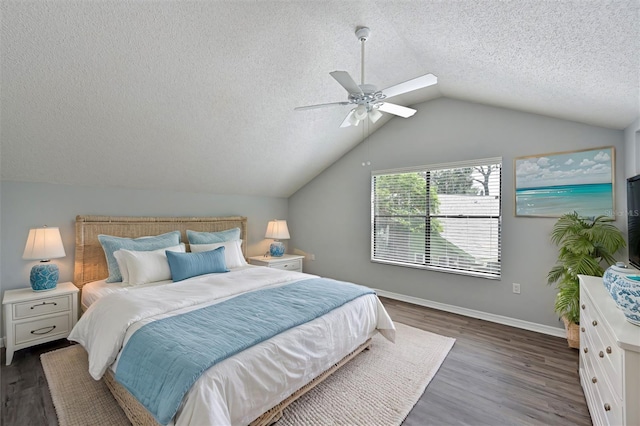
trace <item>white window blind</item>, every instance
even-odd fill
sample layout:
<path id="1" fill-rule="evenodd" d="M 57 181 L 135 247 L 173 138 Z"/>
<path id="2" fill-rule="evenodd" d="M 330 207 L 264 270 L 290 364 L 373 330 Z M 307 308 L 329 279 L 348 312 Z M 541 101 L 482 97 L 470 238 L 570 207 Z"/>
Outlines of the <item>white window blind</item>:
<path id="1" fill-rule="evenodd" d="M 471 161 L 372 172 L 371 261 L 498 279 L 501 273 L 501 179 L 502 159 L 498 157 Z"/>

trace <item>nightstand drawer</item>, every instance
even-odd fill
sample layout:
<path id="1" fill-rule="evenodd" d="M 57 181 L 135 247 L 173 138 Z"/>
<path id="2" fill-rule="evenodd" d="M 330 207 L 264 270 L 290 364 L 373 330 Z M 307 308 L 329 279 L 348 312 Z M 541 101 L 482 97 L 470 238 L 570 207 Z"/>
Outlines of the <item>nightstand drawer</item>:
<path id="1" fill-rule="evenodd" d="M 52 336 L 59 335 L 67 336 L 70 332 L 71 326 L 70 314 L 68 313 L 58 315 L 49 317 L 50 318 L 36 319 L 29 321 L 15 324 L 15 345 L 20 345 L 32 341 L 43 339 L 48 339 Z"/>
<path id="2" fill-rule="evenodd" d="M 13 318 L 14 320 L 50 314 L 52 313 L 69 311 L 71 303 L 71 295 L 63 295 L 65 296 L 43 298 L 21 303 L 17 303 L 13 305 Z"/>
<path id="3" fill-rule="evenodd" d="M 302 267 L 302 260 L 300 259 L 297 259 L 285 262 L 271 263 L 270 267 L 278 269 L 285 270 L 300 271 Z"/>

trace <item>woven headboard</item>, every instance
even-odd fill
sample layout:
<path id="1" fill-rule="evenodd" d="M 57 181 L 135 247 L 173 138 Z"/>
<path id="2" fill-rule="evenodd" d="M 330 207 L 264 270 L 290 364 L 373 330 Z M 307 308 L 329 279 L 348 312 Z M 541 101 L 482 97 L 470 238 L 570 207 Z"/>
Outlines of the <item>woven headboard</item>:
<path id="1" fill-rule="evenodd" d="M 104 252 L 97 236 L 101 234 L 132 238 L 157 235 L 177 230 L 181 232 L 181 240 L 188 247 L 188 241 L 186 235 L 186 229 L 203 232 L 213 232 L 236 228 L 241 228 L 241 239 L 245 240 L 242 245 L 243 255 L 247 257 L 246 249 L 247 245 L 247 218 L 238 216 L 226 217 L 129 217 L 107 216 L 76 216 L 76 241 L 74 275 L 74 284 L 80 289 L 87 283 L 103 279 L 109 275 Z"/>

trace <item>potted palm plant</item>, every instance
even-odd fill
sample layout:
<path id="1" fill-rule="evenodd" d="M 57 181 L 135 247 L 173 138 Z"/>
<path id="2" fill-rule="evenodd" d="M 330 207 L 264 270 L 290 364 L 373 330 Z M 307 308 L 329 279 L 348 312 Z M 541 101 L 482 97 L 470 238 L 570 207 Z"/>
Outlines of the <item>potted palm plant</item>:
<path id="1" fill-rule="evenodd" d="M 562 215 L 554 225 L 551 235 L 551 241 L 559 247 L 559 251 L 557 263 L 548 274 L 548 285 L 555 284 L 558 291 L 555 301 L 555 311 L 561 316 L 566 328 L 569 347 L 579 348 L 579 321 L 580 317 L 579 306 L 580 297 L 578 275 L 602 276 L 606 267 L 616 263 L 613 255 L 626 245 L 621 231 L 611 223 L 613 219 L 606 216 L 599 216 L 595 218 L 584 218 L 579 216 L 577 212 Z"/>

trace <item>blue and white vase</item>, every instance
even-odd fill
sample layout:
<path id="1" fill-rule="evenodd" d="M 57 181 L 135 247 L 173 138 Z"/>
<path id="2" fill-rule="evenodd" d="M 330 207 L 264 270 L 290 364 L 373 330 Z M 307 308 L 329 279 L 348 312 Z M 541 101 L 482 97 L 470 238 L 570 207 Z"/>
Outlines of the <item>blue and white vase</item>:
<path id="1" fill-rule="evenodd" d="M 56 287 L 59 276 L 59 269 L 57 265 L 52 263 L 41 263 L 36 265 L 31 269 L 30 276 L 30 283 L 33 291 L 39 292 L 40 291 L 46 291 L 55 289 Z"/>
<path id="2" fill-rule="evenodd" d="M 629 322 L 640 327 L 640 275 L 623 275 L 621 278 L 613 282 L 611 286 L 610 293 L 617 305 L 622 311 Z"/>
<path id="3" fill-rule="evenodd" d="M 603 283 L 608 292 L 610 292 L 612 284 L 624 276 L 629 275 L 640 275 L 640 271 L 632 268 L 627 267 L 623 262 L 618 262 L 614 265 L 612 265 L 603 273 Z"/>

